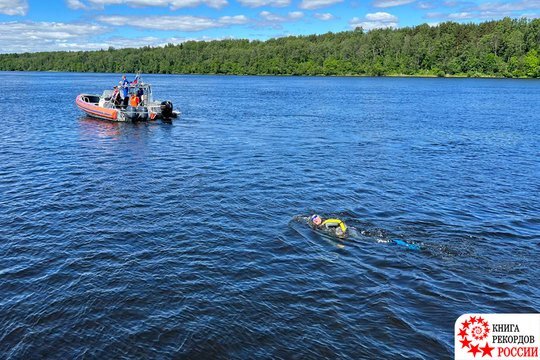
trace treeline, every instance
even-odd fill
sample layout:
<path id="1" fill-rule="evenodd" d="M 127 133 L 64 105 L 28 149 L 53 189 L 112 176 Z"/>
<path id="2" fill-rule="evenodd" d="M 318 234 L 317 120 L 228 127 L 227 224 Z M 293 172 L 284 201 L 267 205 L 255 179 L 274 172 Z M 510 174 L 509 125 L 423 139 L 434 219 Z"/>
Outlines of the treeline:
<path id="1" fill-rule="evenodd" d="M 78 52 L 48 52 L 0 55 L 0 70 L 98 72 L 132 73 L 138 71 L 145 73 L 282 75 L 403 75 L 533 77 L 540 77 L 540 19 L 514 19 L 507 18 L 497 21 L 490 21 L 478 24 L 462 24 L 447 22 L 434 26 L 423 25 L 397 29 L 378 29 L 365 32 L 360 27 L 353 31 L 305 36 L 293 36 L 262 41 L 236 40 L 225 40 L 205 42 L 190 41 L 182 44 L 162 47 L 143 47 L 135 49 L 114 49 Z"/>

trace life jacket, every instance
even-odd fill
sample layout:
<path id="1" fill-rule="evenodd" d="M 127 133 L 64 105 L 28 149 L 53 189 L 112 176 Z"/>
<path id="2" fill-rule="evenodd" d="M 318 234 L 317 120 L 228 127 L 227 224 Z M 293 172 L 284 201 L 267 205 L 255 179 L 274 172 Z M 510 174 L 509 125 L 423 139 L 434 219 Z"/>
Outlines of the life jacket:
<path id="1" fill-rule="evenodd" d="M 130 99 L 130 105 L 134 107 L 137 107 L 139 103 L 139 101 L 138 97 L 134 96 L 133 95 Z"/>
<path id="2" fill-rule="evenodd" d="M 344 234 L 347 230 L 347 227 L 343 221 L 339 219 L 327 219 L 319 226 L 323 227 L 322 226 L 329 228 L 340 227 Z"/>

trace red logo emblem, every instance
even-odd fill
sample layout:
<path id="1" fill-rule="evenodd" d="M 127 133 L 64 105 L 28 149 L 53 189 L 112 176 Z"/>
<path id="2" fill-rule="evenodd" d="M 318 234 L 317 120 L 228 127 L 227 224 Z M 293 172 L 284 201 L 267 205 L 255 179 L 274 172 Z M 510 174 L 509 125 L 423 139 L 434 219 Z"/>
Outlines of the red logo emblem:
<path id="1" fill-rule="evenodd" d="M 490 326 L 488 321 L 479 316 L 469 316 L 469 318 L 462 322 L 459 328 L 457 335 L 462 346 L 462 349 L 467 348 L 467 352 L 476 357 L 476 355 L 482 353 L 481 358 L 486 356 L 493 357 L 492 352 L 495 348 L 490 346 L 487 340 L 490 333 Z M 485 345 L 482 348 L 481 345 Z"/>

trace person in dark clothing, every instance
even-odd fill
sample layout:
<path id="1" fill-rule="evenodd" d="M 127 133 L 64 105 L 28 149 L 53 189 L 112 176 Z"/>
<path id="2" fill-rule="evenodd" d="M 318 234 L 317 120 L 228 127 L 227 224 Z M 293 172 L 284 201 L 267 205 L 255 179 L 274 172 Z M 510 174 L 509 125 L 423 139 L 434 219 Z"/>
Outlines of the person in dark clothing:
<path id="1" fill-rule="evenodd" d="M 144 92 L 142 88 L 140 88 L 138 89 L 136 94 L 139 99 L 139 102 L 141 106 L 143 101 L 143 96 Z"/>

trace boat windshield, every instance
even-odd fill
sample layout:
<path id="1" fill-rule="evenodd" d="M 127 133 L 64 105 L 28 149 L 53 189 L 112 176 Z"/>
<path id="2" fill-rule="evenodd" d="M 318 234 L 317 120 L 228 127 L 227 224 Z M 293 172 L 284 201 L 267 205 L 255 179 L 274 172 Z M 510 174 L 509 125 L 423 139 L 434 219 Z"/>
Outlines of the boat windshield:
<path id="1" fill-rule="evenodd" d="M 129 92 L 131 94 L 135 94 L 143 96 L 146 96 L 147 101 L 152 101 L 152 93 L 150 84 L 143 83 L 143 84 L 130 85 Z"/>
<path id="2" fill-rule="evenodd" d="M 101 97 L 104 98 L 110 98 L 112 95 L 112 90 L 104 90 Z"/>

